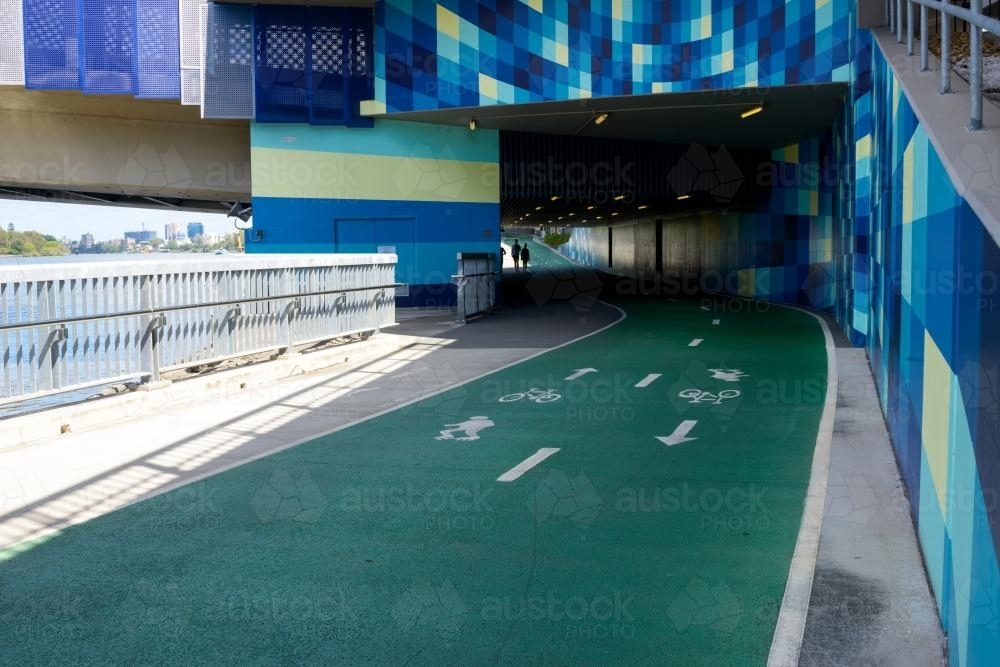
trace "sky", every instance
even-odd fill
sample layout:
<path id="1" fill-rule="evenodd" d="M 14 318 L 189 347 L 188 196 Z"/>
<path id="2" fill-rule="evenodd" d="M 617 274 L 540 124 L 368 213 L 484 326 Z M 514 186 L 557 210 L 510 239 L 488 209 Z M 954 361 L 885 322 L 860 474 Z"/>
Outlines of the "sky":
<path id="1" fill-rule="evenodd" d="M 12 222 L 16 231 L 34 231 L 60 238 L 64 237 L 78 241 L 83 233 L 92 233 L 97 242 L 123 238 L 125 232 L 145 229 L 156 231 L 159 238 L 164 238 L 164 225 L 176 222 L 185 233 L 189 222 L 203 222 L 206 234 L 223 235 L 235 231 L 233 223 L 236 219 L 226 217 L 224 213 L 214 214 L 186 211 L 56 203 L 0 199 L 0 228 L 6 230 Z"/>

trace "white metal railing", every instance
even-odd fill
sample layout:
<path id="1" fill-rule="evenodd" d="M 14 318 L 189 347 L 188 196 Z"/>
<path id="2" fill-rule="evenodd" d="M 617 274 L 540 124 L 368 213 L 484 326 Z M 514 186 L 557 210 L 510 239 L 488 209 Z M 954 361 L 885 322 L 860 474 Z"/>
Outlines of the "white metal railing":
<path id="1" fill-rule="evenodd" d="M 908 55 L 914 55 L 914 5 L 920 6 L 920 69 L 925 72 L 928 68 L 928 10 L 938 11 L 941 36 L 941 67 L 939 93 L 945 94 L 951 91 L 951 35 L 947 17 L 952 17 L 963 20 L 971 26 L 969 64 L 970 76 L 970 117 L 968 128 L 972 131 L 982 129 L 983 80 L 982 49 L 982 32 L 987 31 L 1000 37 L 1000 20 L 982 14 L 982 0 L 970 0 L 968 9 L 950 4 L 947 0 L 886 0 L 886 12 L 891 30 L 895 33 L 898 44 L 903 42 L 905 25 L 907 50 Z M 906 18 L 903 17 L 903 2 L 906 2 Z"/>
<path id="2" fill-rule="evenodd" d="M 266 255 L 187 258 L 0 264 L 0 404 L 129 379 L 158 381 L 161 372 L 258 353 L 291 351 L 296 346 L 363 332 L 373 332 L 395 323 L 394 294 L 395 254 Z"/>

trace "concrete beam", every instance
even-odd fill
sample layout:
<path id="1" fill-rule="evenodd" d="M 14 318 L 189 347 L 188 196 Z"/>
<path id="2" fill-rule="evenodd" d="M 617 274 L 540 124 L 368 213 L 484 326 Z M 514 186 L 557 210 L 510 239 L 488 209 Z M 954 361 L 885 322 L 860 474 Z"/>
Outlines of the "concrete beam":
<path id="1" fill-rule="evenodd" d="M 9 89 L 0 99 L 0 176 L 0 187 L 61 190 L 104 195 L 214 201 L 249 200 L 251 187 L 249 121 L 202 121 L 197 108 L 180 106 L 179 102 L 143 101 L 117 96 L 88 96 L 75 92 Z"/>

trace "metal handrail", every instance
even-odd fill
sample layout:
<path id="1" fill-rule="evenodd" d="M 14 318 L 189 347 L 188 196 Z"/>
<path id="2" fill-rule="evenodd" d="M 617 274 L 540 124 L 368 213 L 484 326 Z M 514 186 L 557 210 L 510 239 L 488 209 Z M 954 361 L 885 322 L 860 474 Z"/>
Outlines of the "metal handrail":
<path id="1" fill-rule="evenodd" d="M 404 285 L 404 283 L 391 283 L 391 284 L 333 290 L 303 292 L 263 297 L 252 297 L 208 302 L 196 304 L 158 307 L 151 307 L 147 309 L 46 320 L 12 324 L 0 324 L 0 332 L 34 328 L 55 327 L 78 323 L 119 318 L 154 315 L 169 312 L 234 305 L 318 296 L 382 289 L 396 288 Z"/>
<path id="2" fill-rule="evenodd" d="M 940 11 L 941 41 L 941 69 L 939 94 L 948 94 L 951 90 L 950 74 L 951 70 L 950 33 L 946 15 L 965 21 L 976 29 L 970 31 L 970 117 L 968 129 L 974 131 L 983 129 L 983 106 L 982 29 L 1000 37 L 1000 20 L 982 14 L 981 0 L 970 0 L 970 9 L 951 5 L 945 0 L 905 0 L 907 4 L 906 21 L 906 32 L 907 54 L 912 56 L 914 35 L 913 4 L 921 6 L 920 19 L 921 30 L 920 39 L 920 69 L 925 72 L 928 68 L 927 9 Z M 903 43 L 902 0 L 888 0 L 888 16 L 891 31 L 896 35 L 897 43 Z"/>

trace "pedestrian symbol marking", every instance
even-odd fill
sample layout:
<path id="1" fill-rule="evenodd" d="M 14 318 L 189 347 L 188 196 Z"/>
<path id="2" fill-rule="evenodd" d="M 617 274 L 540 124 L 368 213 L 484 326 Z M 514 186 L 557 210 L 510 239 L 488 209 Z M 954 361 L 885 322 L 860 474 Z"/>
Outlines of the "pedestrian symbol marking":
<path id="1" fill-rule="evenodd" d="M 736 382 L 749 375 L 738 369 L 719 369 L 715 368 L 713 369 L 708 369 L 712 374 L 712 378 L 729 382 Z"/>
<path id="2" fill-rule="evenodd" d="M 649 374 L 640 381 L 633 386 L 636 388 L 643 388 L 647 387 L 661 377 L 662 374 Z"/>
<path id="3" fill-rule="evenodd" d="M 455 424 L 445 424 L 445 428 L 440 431 L 440 435 L 434 438 L 438 440 L 474 441 L 479 439 L 479 432 L 486 428 L 495 426 L 494 422 L 486 416 L 474 416 L 465 421 Z M 456 438 L 454 434 L 460 432 L 464 433 L 464 436 Z"/>
<path id="4" fill-rule="evenodd" d="M 697 438 L 686 437 L 697 423 L 697 420 L 684 420 L 676 428 L 670 436 L 656 436 L 656 439 L 669 447 L 686 442 L 696 440 Z"/>
<path id="5" fill-rule="evenodd" d="M 510 482 L 516 480 L 526 472 L 534 467 L 560 450 L 559 448 L 541 448 L 534 454 L 523 461 L 497 478 L 497 481 L 504 482 Z"/>

